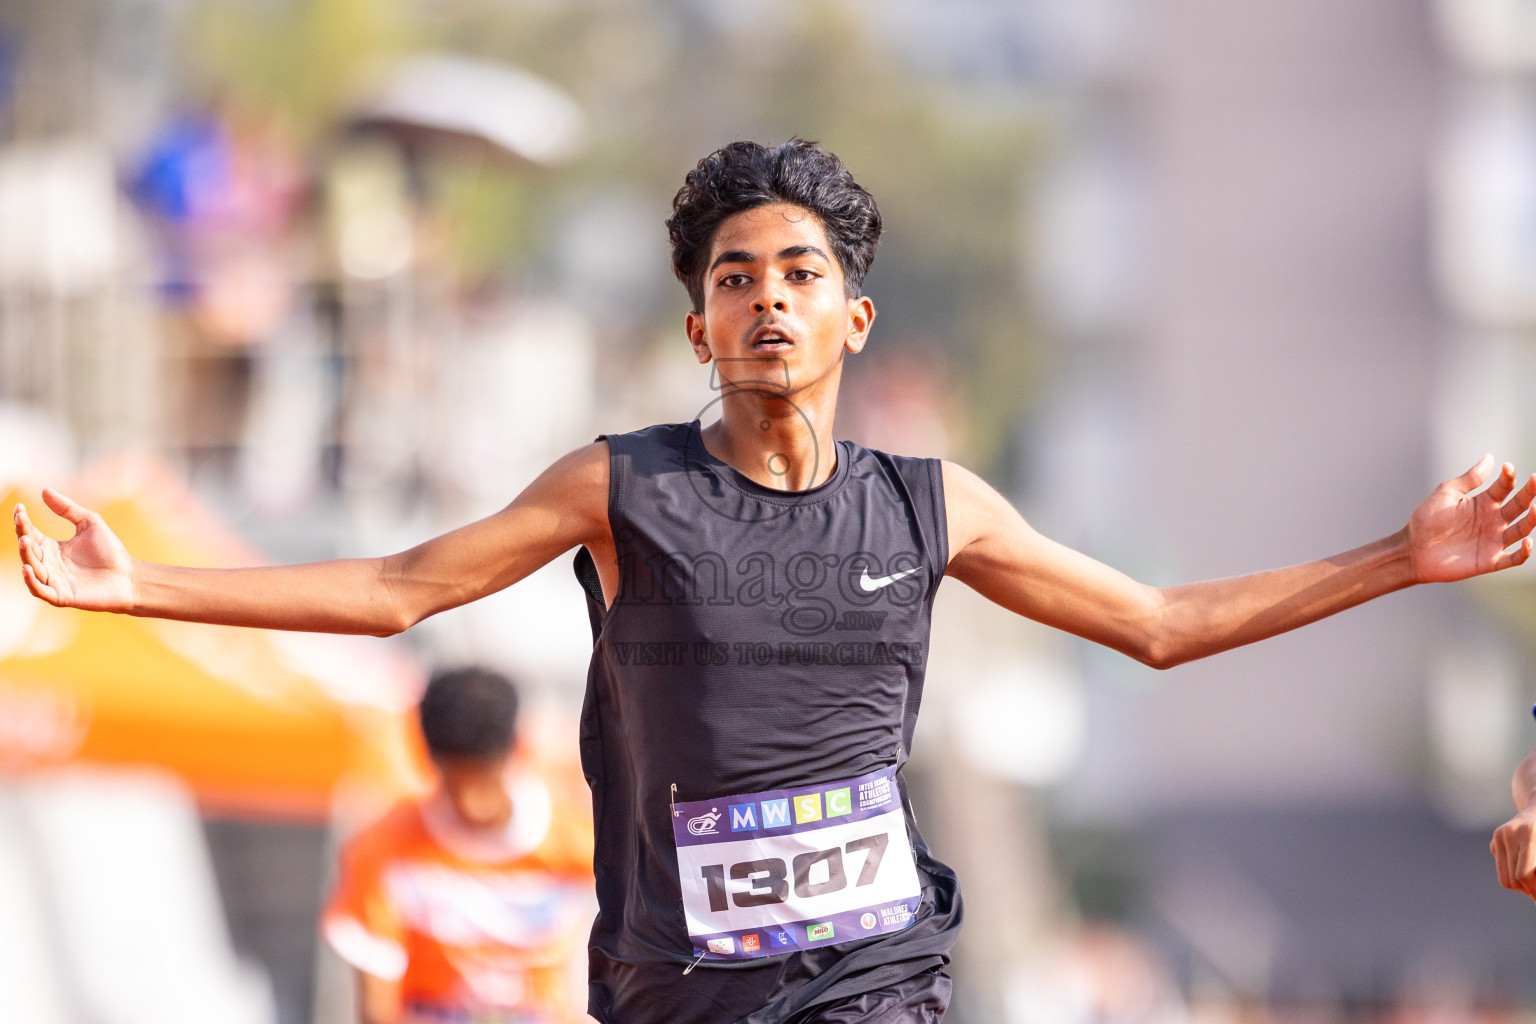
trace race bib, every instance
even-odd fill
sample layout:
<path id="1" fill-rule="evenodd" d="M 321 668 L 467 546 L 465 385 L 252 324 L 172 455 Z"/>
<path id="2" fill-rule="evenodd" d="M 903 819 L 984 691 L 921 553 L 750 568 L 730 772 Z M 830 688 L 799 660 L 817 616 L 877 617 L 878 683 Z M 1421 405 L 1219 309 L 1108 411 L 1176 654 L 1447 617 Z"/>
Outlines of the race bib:
<path id="1" fill-rule="evenodd" d="M 673 813 L 684 913 L 696 956 L 714 960 L 747 959 L 898 931 L 910 925 L 919 903 L 920 887 L 893 766 L 855 778 L 821 785 L 674 804 Z"/>

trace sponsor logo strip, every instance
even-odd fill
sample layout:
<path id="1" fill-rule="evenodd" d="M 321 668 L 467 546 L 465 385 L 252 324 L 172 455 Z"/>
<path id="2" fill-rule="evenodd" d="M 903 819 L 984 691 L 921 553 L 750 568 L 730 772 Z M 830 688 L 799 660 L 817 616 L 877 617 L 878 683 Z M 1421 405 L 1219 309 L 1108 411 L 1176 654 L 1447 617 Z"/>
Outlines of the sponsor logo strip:
<path id="1" fill-rule="evenodd" d="M 914 922 L 918 899 L 883 906 L 863 912 L 854 911 L 801 921 L 789 922 L 771 927 L 694 937 L 695 958 L 702 953 L 707 960 L 748 959 L 818 946 L 881 935 L 905 929 Z"/>
<path id="2" fill-rule="evenodd" d="M 699 845 L 760 835 L 769 836 L 823 827 L 834 822 L 861 821 L 902 808 L 894 768 L 884 768 L 859 777 L 820 785 L 686 802 L 675 803 L 674 831 L 678 846 Z"/>

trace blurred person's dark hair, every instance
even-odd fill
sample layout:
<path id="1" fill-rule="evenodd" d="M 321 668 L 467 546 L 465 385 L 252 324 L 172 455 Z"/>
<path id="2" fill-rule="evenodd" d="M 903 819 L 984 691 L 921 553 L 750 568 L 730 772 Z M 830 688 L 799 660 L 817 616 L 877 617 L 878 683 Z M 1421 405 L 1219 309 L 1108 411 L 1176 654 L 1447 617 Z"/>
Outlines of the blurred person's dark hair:
<path id="1" fill-rule="evenodd" d="M 458 757 L 499 757 L 509 752 L 513 746 L 519 701 L 516 689 L 510 679 L 500 673 L 480 667 L 460 667 L 436 671 L 431 677 L 418 705 L 421 729 L 429 753 L 434 761 Z"/>
<path id="2" fill-rule="evenodd" d="M 700 160 L 673 199 L 673 213 L 666 223 L 671 243 L 674 272 L 689 292 L 695 312 L 703 312 L 706 265 L 715 231 L 724 220 L 742 211 L 779 202 L 805 208 L 819 219 L 843 274 L 847 297 L 857 298 L 873 260 L 883 224 L 873 196 L 858 184 L 836 155 L 821 150 L 813 142 L 795 138 L 774 148 L 747 141 L 732 142 Z"/>

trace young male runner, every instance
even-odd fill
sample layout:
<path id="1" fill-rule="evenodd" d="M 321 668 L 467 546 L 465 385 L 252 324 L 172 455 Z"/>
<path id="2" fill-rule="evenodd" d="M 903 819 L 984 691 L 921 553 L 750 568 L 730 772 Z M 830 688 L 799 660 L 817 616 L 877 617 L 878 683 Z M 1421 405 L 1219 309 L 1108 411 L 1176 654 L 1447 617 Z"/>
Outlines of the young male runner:
<path id="1" fill-rule="evenodd" d="M 590 1011 L 605 1024 L 937 1021 L 949 1000 L 945 965 L 962 916 L 955 876 L 930 856 L 911 819 L 899 770 L 909 754 L 926 664 L 929 612 L 940 579 L 952 575 L 1007 608 L 1163 668 L 1272 636 L 1414 583 L 1459 579 L 1523 563 L 1530 555 L 1536 475 L 1516 492 L 1514 470 L 1486 456 L 1464 475 L 1439 485 L 1396 534 L 1329 559 L 1241 578 L 1153 588 L 1040 536 L 983 480 L 955 464 L 879 453 L 832 437 L 843 358 L 864 348 L 876 311 L 860 290 L 882 228 L 876 204 L 832 155 L 799 140 L 774 148 L 736 142 L 701 160 L 677 195 L 669 224 L 675 269 L 693 299 L 685 333 L 720 393 L 721 420 L 663 425 L 600 439 L 558 461 L 501 512 L 394 556 L 262 569 L 190 570 L 134 561 L 97 515 L 52 491 L 44 499 L 77 528 L 72 540 L 56 543 L 15 512 L 27 586 L 51 604 L 259 627 L 387 634 L 511 584 L 573 547 L 593 605 L 596 636 L 580 745 L 594 803 L 599 914 L 590 939 Z"/>
<path id="2" fill-rule="evenodd" d="M 518 697 L 509 679 L 486 669 L 464 668 L 435 673 L 417 708 L 422 734 L 438 776 L 436 788 L 424 798 L 407 800 L 350 839 L 343 850 L 336 885 L 322 917 L 322 932 L 328 943 L 356 972 L 361 1024 L 505 1024 L 574 1024 L 588 1020 L 571 971 L 587 930 L 591 895 L 591 834 L 578 804 L 514 757 Z"/>

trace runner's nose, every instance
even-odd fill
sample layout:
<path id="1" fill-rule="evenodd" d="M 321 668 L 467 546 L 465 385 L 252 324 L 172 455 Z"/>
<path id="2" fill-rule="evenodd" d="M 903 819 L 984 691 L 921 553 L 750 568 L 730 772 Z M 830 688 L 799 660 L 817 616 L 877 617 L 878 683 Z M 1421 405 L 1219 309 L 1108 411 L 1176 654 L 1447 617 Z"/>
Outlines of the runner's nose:
<path id="1" fill-rule="evenodd" d="M 764 282 L 753 302 L 752 307 L 755 314 L 760 314 L 767 312 L 770 308 L 777 312 L 787 312 L 787 303 L 785 297 L 776 282 Z"/>

